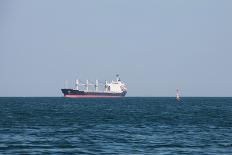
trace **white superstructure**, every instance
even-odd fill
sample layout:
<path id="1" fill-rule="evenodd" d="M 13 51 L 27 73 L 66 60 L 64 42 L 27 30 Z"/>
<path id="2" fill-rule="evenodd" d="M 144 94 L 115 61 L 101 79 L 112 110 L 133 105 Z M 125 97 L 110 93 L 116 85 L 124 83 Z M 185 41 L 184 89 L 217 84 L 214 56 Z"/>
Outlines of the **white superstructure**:
<path id="1" fill-rule="evenodd" d="M 120 79 L 118 74 L 117 77 L 116 81 L 112 81 L 111 83 L 106 83 L 106 89 L 107 87 L 106 91 L 110 92 L 121 93 L 124 91 L 128 91 L 127 90 L 126 86 Z"/>

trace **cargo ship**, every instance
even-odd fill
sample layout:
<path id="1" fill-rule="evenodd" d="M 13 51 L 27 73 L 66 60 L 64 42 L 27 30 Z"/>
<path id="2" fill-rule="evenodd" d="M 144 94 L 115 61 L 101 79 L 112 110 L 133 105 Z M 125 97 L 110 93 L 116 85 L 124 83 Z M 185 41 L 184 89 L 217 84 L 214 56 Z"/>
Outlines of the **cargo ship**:
<path id="1" fill-rule="evenodd" d="M 127 92 L 127 88 L 125 83 L 123 83 L 119 77 L 119 75 L 116 75 L 116 80 L 114 81 L 113 79 L 109 84 L 106 80 L 104 83 L 97 80 L 93 83 L 87 80 L 86 79 L 86 83 L 82 83 L 81 81 L 77 79 L 75 82 L 75 88 L 69 88 L 61 89 L 62 92 L 66 98 L 110 98 L 123 97 L 125 96 Z M 90 90 L 89 87 L 94 87 L 94 90 Z M 103 90 L 99 90 L 100 87 L 103 87 Z M 85 90 L 79 89 L 82 88 L 83 88 L 83 86 Z"/>

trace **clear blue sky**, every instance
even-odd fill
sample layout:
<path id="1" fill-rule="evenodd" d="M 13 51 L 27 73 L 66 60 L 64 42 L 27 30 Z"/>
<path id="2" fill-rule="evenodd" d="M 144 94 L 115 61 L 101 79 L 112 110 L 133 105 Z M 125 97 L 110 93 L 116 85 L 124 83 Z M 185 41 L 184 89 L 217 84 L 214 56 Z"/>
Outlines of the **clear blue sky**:
<path id="1" fill-rule="evenodd" d="M 76 78 L 93 80 L 97 78 L 110 80 L 114 78 L 117 72 L 128 85 L 128 96 L 174 96 L 176 88 L 180 88 L 183 96 L 232 96 L 232 0 L 193 0 L 189 1 L 183 0 L 107 0 L 93 1 L 87 0 L 77 1 L 39 0 L 35 1 L 27 0 L 1 0 L 0 5 L 0 96 L 61 96 L 60 88 L 64 87 L 64 80 L 68 80 L 71 87 Z"/>

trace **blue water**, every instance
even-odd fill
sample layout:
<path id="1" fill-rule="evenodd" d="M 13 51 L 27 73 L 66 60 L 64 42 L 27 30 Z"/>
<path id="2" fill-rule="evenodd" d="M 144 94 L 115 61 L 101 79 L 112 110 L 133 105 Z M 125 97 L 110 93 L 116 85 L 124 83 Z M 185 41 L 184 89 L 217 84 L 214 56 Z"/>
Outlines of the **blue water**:
<path id="1" fill-rule="evenodd" d="M 0 154 L 108 154 L 158 154 L 167 155 L 194 154 L 198 155 L 203 154 L 213 155 L 224 154 L 232 154 L 232 98 L 185 98 L 179 103 L 173 98 L 133 98 L 111 99 L 76 99 L 54 98 L 0 98 Z"/>

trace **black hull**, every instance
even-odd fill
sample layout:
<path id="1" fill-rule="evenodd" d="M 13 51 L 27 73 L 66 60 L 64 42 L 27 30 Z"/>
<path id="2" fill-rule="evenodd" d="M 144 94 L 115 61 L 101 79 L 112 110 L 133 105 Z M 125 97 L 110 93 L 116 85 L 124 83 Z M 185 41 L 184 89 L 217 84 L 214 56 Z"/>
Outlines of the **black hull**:
<path id="1" fill-rule="evenodd" d="M 117 93 L 103 92 L 89 92 L 77 90 L 71 89 L 61 89 L 61 90 L 64 95 L 64 97 L 75 98 L 101 98 L 116 97 L 123 97 L 125 96 L 127 92 L 125 91 L 121 93 Z"/>

